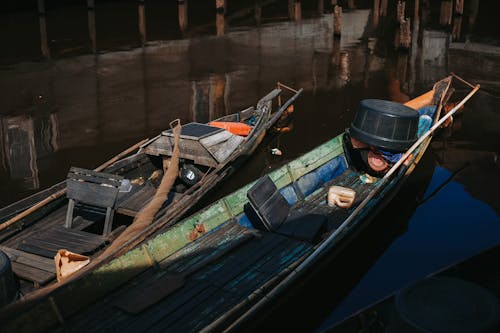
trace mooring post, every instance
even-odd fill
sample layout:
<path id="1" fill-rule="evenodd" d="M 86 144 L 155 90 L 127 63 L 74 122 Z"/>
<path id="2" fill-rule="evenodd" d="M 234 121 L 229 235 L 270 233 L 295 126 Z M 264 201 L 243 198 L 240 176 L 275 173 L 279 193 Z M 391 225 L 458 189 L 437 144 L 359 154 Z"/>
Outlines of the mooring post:
<path id="1" fill-rule="evenodd" d="M 341 35 L 342 27 L 342 7 L 338 5 L 335 5 L 333 11 L 333 21 L 334 19 L 333 25 L 334 31 L 334 35 L 340 36 Z"/>
<path id="2" fill-rule="evenodd" d="M 256 25 L 259 26 L 261 25 L 262 11 L 262 0 L 256 0 L 255 3 L 255 16 L 254 14 Z"/>
<path id="3" fill-rule="evenodd" d="M 138 0 L 138 22 L 139 30 L 141 41 L 141 45 L 144 45 L 146 42 L 146 26 L 145 7 L 144 0 Z"/>
<path id="4" fill-rule="evenodd" d="M 225 34 L 226 26 L 225 28 L 226 23 L 225 20 L 226 0 L 216 0 L 216 34 L 217 36 L 221 36 Z"/>
<path id="5" fill-rule="evenodd" d="M 302 9 L 301 5 L 301 1 L 299 0 L 294 0 L 294 20 L 296 21 L 300 21 L 302 17 L 302 13 L 301 9 Z"/>
<path id="6" fill-rule="evenodd" d="M 186 30 L 188 23 L 188 0 L 179 0 L 178 3 L 178 12 L 179 28 L 182 32 Z"/>
<path id="7" fill-rule="evenodd" d="M 46 21 L 45 0 L 38 0 L 39 25 L 40 31 L 40 42 L 41 52 L 44 57 L 48 59 L 50 59 L 50 50 L 48 44 L 47 28 L 46 23 Z"/>
<path id="8" fill-rule="evenodd" d="M 400 24 L 401 23 L 405 20 L 405 8 L 406 2 L 404 1 L 398 1 L 397 6 L 397 20 Z"/>
<path id="9" fill-rule="evenodd" d="M 463 19 L 462 15 L 455 15 L 453 19 L 452 36 L 452 40 L 455 41 L 459 39 L 460 39 L 461 33 L 462 19 Z"/>
<path id="10" fill-rule="evenodd" d="M 348 0 L 347 3 L 348 9 L 350 9 L 351 10 L 356 8 L 354 0 Z"/>
<path id="11" fill-rule="evenodd" d="M 414 22 L 417 21 L 419 21 L 419 0 L 414 0 L 414 14 L 413 18 Z"/>
<path id="12" fill-rule="evenodd" d="M 441 2 L 440 15 L 440 19 L 439 21 L 441 25 L 449 25 L 451 24 L 453 9 L 453 2 L 448 0 L 444 0 Z"/>
<path id="13" fill-rule="evenodd" d="M 321 16 L 324 12 L 324 0 L 318 0 L 317 8 L 318 10 L 318 12 Z"/>
<path id="14" fill-rule="evenodd" d="M 456 0 L 455 7 L 455 13 L 461 15 L 463 14 L 464 4 L 464 0 Z"/>
<path id="15" fill-rule="evenodd" d="M 377 27 L 379 22 L 380 4 L 380 0 L 374 0 L 373 7 L 373 26 L 376 27 Z"/>
<path id="16" fill-rule="evenodd" d="M 380 11 L 380 16 L 384 17 L 388 14 L 387 13 L 388 0 L 381 0 Z"/>
<path id="17" fill-rule="evenodd" d="M 92 52 L 95 53 L 97 48 L 96 45 L 96 36 L 95 15 L 95 0 L 87 0 L 88 27 L 89 37 L 91 45 Z"/>
<path id="18" fill-rule="evenodd" d="M 468 21 L 469 26 L 469 30 L 471 30 L 474 28 L 478 13 L 479 9 L 479 0 L 471 0 L 470 2 L 469 23 Z"/>

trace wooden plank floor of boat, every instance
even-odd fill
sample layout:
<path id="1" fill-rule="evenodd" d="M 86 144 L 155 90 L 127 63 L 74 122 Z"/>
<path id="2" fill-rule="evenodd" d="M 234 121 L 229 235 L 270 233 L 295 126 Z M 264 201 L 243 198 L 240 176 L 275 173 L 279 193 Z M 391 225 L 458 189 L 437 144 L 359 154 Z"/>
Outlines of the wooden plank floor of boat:
<path id="1" fill-rule="evenodd" d="M 310 244 L 285 237 L 274 233 L 254 231 L 241 226 L 234 222 L 230 222 L 189 245 L 160 264 L 160 267 L 165 266 L 165 270 L 150 269 L 126 284 L 116 292 L 97 302 L 74 317 L 67 321 L 76 331 L 81 330 L 103 331 L 110 329 L 129 332 L 148 331 L 192 331 L 203 327 L 250 295 L 253 291 L 312 248 Z M 152 304 L 147 304 L 156 289 L 147 287 L 164 278 L 166 274 L 184 278 L 180 287 L 165 288 L 166 294 L 161 297 L 155 296 Z M 130 306 L 127 304 L 137 302 L 144 304 Z M 176 278 L 175 283 L 180 283 Z"/>

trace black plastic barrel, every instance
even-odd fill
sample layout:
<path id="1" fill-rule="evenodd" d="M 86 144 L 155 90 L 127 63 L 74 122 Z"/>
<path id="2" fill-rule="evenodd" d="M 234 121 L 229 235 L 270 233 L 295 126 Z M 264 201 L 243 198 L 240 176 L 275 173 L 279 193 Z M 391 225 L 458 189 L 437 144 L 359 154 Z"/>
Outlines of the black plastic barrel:
<path id="1" fill-rule="evenodd" d="M 10 303 L 16 299 L 18 293 L 16 280 L 12 271 L 10 260 L 6 254 L 2 251 L 0 251 L 0 307 Z"/>
<path id="2" fill-rule="evenodd" d="M 417 139 L 419 116 L 418 111 L 399 103 L 376 99 L 365 99 L 360 102 L 359 109 L 350 127 L 349 132 L 352 137 L 367 144 L 387 150 L 399 152 L 407 150 Z"/>
<path id="3" fill-rule="evenodd" d="M 492 293 L 477 284 L 454 277 L 434 277 L 421 280 L 402 290 L 396 294 L 395 303 L 395 315 L 387 332 L 426 333 L 495 333 L 500 331 L 500 304 L 498 298 Z"/>

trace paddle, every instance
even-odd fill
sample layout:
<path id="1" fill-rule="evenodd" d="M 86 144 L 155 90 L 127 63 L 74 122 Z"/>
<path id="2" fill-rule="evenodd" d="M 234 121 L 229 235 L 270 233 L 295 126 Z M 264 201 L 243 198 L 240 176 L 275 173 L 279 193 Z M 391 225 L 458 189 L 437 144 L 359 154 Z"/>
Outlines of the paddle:
<path id="1" fill-rule="evenodd" d="M 22 212 L 1 224 L 0 227 L 0 231 L 8 227 L 21 219 L 34 212 L 41 208 L 47 204 L 60 197 L 66 193 L 66 187 L 56 192 L 39 202 Z M 121 158 L 127 155 L 131 152 L 140 147 L 140 146 L 149 139 L 144 139 L 123 151 L 93 170 L 98 172 L 101 171 L 107 167 Z"/>

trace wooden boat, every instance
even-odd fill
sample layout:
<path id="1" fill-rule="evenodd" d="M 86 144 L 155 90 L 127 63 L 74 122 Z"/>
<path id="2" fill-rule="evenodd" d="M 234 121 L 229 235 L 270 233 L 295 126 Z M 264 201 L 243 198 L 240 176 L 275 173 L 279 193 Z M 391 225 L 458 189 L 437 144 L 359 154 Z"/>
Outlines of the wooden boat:
<path id="1" fill-rule="evenodd" d="M 277 87 L 257 102 L 256 106 L 216 119 L 206 124 L 193 122 L 181 126 L 178 121 L 172 124 L 172 128 L 149 140 L 144 140 L 94 170 L 72 167 L 65 181 L 6 207 L 0 210 L 0 249 L 10 257 L 13 271 L 20 280 L 20 291 L 23 295 L 63 278 L 64 270 L 59 273 L 53 259 L 62 250 L 73 255 L 85 255 L 91 261 L 107 252 L 107 259 L 138 243 L 150 233 L 172 225 L 209 191 L 230 174 L 257 148 L 266 134 L 302 92 L 278 83 Z M 146 211 L 149 219 L 138 227 L 136 222 Z M 174 143 L 176 127 L 178 131 L 178 144 Z M 152 202 L 156 203 L 156 210 L 151 210 Z M 161 185 L 169 182 L 164 190 Z M 164 167 L 167 162 L 171 164 L 168 168 Z"/>
<path id="2" fill-rule="evenodd" d="M 235 331 L 250 324 L 268 311 L 272 302 L 281 297 L 301 278 L 307 275 L 321 259 L 327 257 L 370 221 L 376 212 L 391 199 L 422 157 L 435 131 L 478 90 L 478 85 L 441 118 L 441 110 L 453 91 L 450 76 L 436 83 L 430 91 L 403 105 L 395 102 L 389 106 L 410 114 L 411 122 L 418 118 L 419 128 L 411 141 L 388 170 L 377 175 L 357 163 L 363 148 L 355 148 L 350 136 L 359 132 L 364 135 L 382 133 L 369 131 L 371 123 L 364 126 L 358 118 L 348 130 L 253 182 L 218 200 L 167 229 L 151 235 L 138 246 L 110 261 L 104 263 L 88 274 L 74 273 L 55 290 L 34 293 L 4 307 L 0 312 L 0 319 L 5 328 L 16 332 L 56 330 L 129 331 L 157 331 L 190 332 Z M 387 121 L 385 109 L 376 109 L 380 101 L 366 103 L 362 113 Z M 410 134 L 393 123 L 390 133 Z M 413 107 L 425 111 L 432 110 L 431 116 L 423 117 Z M 388 144 L 396 146 L 403 142 L 405 138 L 397 137 Z M 407 121 L 396 116 L 401 124 Z"/>
<path id="3" fill-rule="evenodd" d="M 320 332 L 422 332 L 426 331 L 455 332 L 497 332 L 500 327 L 500 295 L 499 280 L 500 268 L 497 263 L 500 256 L 500 246 L 497 245 L 482 251 L 465 259 L 447 266 L 433 273 L 422 279 L 412 282 L 405 287 L 369 305 L 350 316 L 326 328 Z"/>

